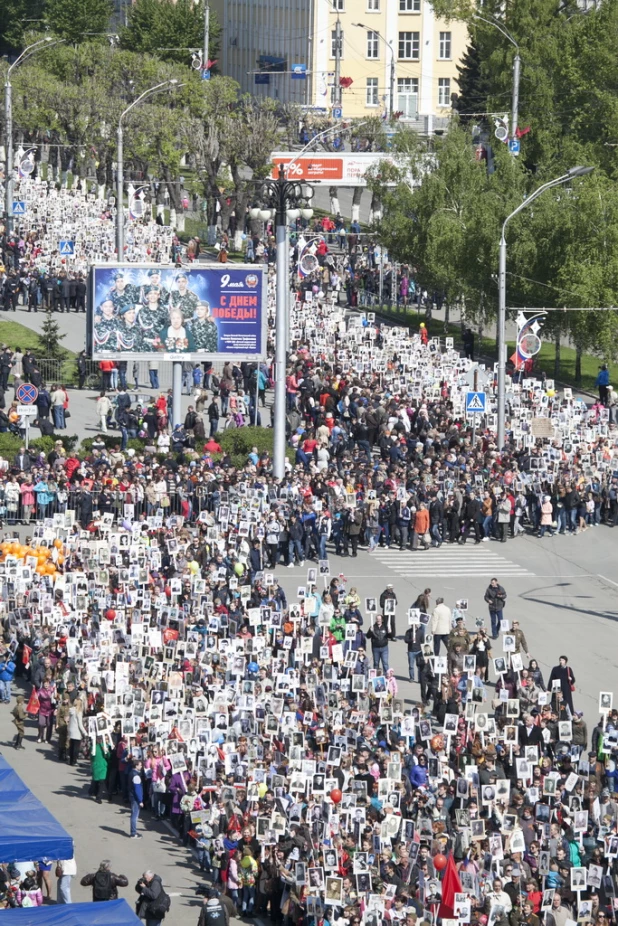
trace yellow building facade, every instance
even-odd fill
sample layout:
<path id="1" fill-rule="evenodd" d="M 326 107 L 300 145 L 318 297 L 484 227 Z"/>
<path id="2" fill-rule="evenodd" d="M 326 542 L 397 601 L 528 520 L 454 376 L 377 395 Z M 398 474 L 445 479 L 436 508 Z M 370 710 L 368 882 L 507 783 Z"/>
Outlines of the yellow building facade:
<path id="1" fill-rule="evenodd" d="M 458 92 L 457 68 L 468 42 L 467 26 L 459 22 L 446 22 L 435 16 L 428 0 L 210 0 L 223 26 L 220 68 L 222 72 L 237 80 L 243 91 L 259 96 L 269 96 L 284 102 L 292 101 L 330 113 L 340 107 L 343 119 L 382 115 L 392 110 L 401 114 L 402 119 L 422 129 L 440 126 L 451 113 L 451 95 Z M 351 80 L 351 84 L 337 94 L 337 75 Z"/>

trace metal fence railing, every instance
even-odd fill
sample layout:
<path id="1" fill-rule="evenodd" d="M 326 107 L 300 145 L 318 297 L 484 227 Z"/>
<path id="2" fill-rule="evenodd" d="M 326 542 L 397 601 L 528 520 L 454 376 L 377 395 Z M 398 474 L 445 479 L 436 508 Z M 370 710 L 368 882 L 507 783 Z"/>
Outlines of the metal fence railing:
<path id="1" fill-rule="evenodd" d="M 139 388 L 167 390 L 173 387 L 173 365 L 171 361 L 162 361 L 158 362 L 157 379 L 158 385 L 152 385 L 148 361 L 128 361 L 126 375 L 127 385 L 130 389 Z M 58 383 L 68 386 L 77 386 L 79 381 L 76 359 L 64 360 L 59 360 L 48 358 L 37 358 L 37 363 L 44 383 L 48 386 Z M 103 389 L 103 381 L 98 361 L 86 360 L 86 368 L 85 387 L 94 390 Z M 215 373 L 220 374 L 223 367 L 223 362 L 215 362 L 212 368 Z"/>

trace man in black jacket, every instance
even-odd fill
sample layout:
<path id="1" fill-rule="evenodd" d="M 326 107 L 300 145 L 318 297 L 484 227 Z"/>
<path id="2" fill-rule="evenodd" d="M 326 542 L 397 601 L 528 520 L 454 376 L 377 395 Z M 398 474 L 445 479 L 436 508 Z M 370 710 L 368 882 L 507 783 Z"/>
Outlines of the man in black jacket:
<path id="1" fill-rule="evenodd" d="M 497 578 L 493 577 L 484 595 L 484 601 L 488 604 L 491 622 L 492 638 L 497 639 L 499 634 L 500 624 L 503 619 L 503 610 L 507 596 L 505 590 L 498 582 Z"/>
<path id="2" fill-rule="evenodd" d="M 397 597 L 392 585 L 390 582 L 380 596 L 379 602 L 381 611 L 386 615 L 385 620 L 389 629 L 389 636 L 390 640 L 396 640 L 395 612 L 386 614 L 386 601 L 394 601 L 395 608 L 397 605 Z"/>
<path id="3" fill-rule="evenodd" d="M 81 879 L 80 884 L 85 887 L 92 886 L 93 890 L 93 902 L 100 902 L 118 899 L 118 887 L 128 887 L 128 880 L 126 876 L 114 874 L 111 870 L 111 862 L 108 860 L 103 860 L 100 864 L 97 872 L 93 872 L 86 875 Z"/>
<path id="4" fill-rule="evenodd" d="M 465 502 L 463 510 L 464 516 L 464 528 L 461 536 L 459 539 L 459 544 L 465 544 L 471 528 L 474 530 L 476 544 L 481 542 L 480 528 L 481 504 L 472 492 Z"/>

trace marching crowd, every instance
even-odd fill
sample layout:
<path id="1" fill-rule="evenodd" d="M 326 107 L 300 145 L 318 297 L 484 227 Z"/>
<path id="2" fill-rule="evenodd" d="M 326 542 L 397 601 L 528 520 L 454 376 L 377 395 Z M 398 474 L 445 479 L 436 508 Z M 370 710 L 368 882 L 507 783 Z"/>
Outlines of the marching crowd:
<path id="1" fill-rule="evenodd" d="M 269 453 L 254 448 L 239 464 L 220 451 L 216 426 L 188 447 L 180 435 L 164 454 L 148 443 L 141 451 L 96 441 L 86 455 L 67 454 L 59 444 L 50 456 L 20 454 L 7 464 L 5 481 L 22 489 L 35 479 L 60 482 L 69 492 L 62 503 L 42 507 L 25 546 L 14 540 L 1 544 L 0 580 L 6 605 L 0 681 L 5 701 L 10 699 L 13 673 L 29 686 L 13 708 L 16 747 L 24 747 L 28 712 L 36 720 L 39 742 L 52 745 L 60 762 L 91 762 L 91 800 L 123 801 L 131 809 L 128 837 L 141 838 L 141 816 L 167 817 L 209 882 L 200 924 L 224 926 L 231 910 L 242 916 L 267 915 L 276 923 L 354 926 L 399 922 L 411 926 L 440 919 L 484 926 L 561 926 L 614 919 L 618 849 L 618 716 L 611 691 L 601 691 L 591 733 L 577 708 L 576 668 L 562 654 L 545 680 L 516 615 L 509 617 L 508 590 L 493 580 L 485 591 L 488 627 L 471 617 L 465 602 L 446 602 L 428 588 L 413 601 L 399 602 L 392 586 L 364 601 L 333 567 L 333 557 L 384 544 L 417 550 L 450 542 L 507 540 L 527 531 L 575 533 L 617 520 L 614 429 L 608 410 L 527 378 L 508 389 L 508 446 L 496 447 L 492 374 L 482 370 L 489 410 L 474 433 L 464 407 L 473 364 L 451 345 L 345 314 L 310 288 L 298 293 L 290 323 L 291 349 L 286 381 L 289 456 L 286 477 L 274 480 Z M 208 402 L 218 409 L 241 391 L 255 394 L 250 371 L 229 367 L 188 419 L 181 431 L 191 438 Z M 417 706 L 405 701 L 389 659 L 395 647 L 406 647 L 410 679 L 420 678 Z M 284 591 L 276 569 L 297 564 L 308 571 L 293 595 Z M 158 889 L 137 907 L 146 922 L 159 923 L 166 913 Z M 28 888 L 7 882 L 3 903 L 16 903 Z M 141 891 L 157 876 L 147 871 Z"/>

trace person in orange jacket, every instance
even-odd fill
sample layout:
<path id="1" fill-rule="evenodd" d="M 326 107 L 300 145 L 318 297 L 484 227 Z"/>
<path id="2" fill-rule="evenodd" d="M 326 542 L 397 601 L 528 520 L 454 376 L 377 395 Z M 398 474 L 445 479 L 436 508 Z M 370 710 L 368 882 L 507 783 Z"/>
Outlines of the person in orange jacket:
<path id="1" fill-rule="evenodd" d="M 425 325 L 425 323 L 421 322 L 419 329 L 420 338 L 423 345 L 427 345 L 429 340 L 428 331 Z"/>
<path id="2" fill-rule="evenodd" d="M 429 545 L 424 539 L 430 528 L 430 519 L 428 511 L 425 504 L 421 502 L 415 515 L 414 524 L 414 532 L 412 542 L 412 549 L 417 550 L 420 542 L 424 549 L 427 549 Z"/>

